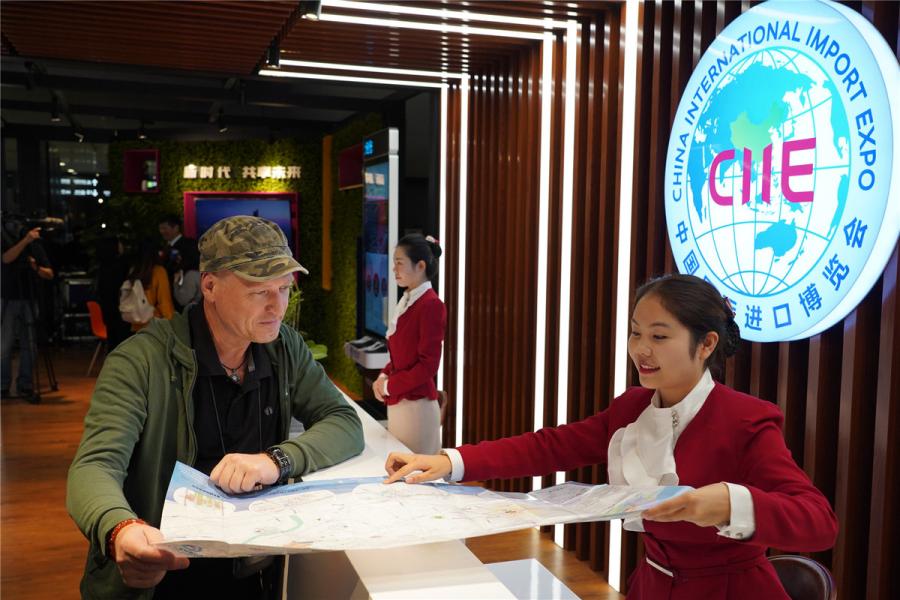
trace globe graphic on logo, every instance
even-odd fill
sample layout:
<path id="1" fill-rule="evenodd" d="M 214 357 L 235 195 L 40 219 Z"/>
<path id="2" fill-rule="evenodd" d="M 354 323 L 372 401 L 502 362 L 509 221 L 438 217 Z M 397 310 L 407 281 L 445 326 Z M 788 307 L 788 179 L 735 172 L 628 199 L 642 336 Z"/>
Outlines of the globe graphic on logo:
<path id="1" fill-rule="evenodd" d="M 699 249 L 700 259 L 724 286 L 740 294 L 757 297 L 778 295 L 803 280 L 817 265 L 837 232 L 849 191 L 850 160 L 849 133 L 845 108 L 833 81 L 819 65 L 805 53 L 789 47 L 768 47 L 745 56 L 717 79 L 718 85 L 711 90 L 708 103 L 696 120 L 687 161 L 687 193 L 691 232 Z M 788 154 L 790 166 L 812 163 L 812 172 L 792 175 L 787 185 L 795 192 L 812 192 L 813 201 L 799 202 L 788 200 L 783 193 L 782 166 L 784 143 L 805 140 L 815 146 Z M 715 188 L 719 196 L 731 198 L 730 206 L 715 202 L 710 193 L 710 170 L 717 155 L 733 148 L 734 158 L 720 161 L 715 172 Z M 766 170 L 765 151 L 771 145 L 771 167 Z M 744 164 L 750 164 L 750 177 L 744 177 Z M 764 188 L 768 184 L 769 203 L 764 200 Z M 750 150 L 750 163 L 745 159 L 745 149 Z M 745 181 L 749 180 L 749 190 L 743 190 Z"/>

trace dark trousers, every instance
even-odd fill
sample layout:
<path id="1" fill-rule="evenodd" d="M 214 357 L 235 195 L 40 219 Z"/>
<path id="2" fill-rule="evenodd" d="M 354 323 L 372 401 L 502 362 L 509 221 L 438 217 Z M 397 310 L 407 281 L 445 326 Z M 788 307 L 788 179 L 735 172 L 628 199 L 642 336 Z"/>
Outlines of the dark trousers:
<path id="1" fill-rule="evenodd" d="M 167 600 L 192 597 L 199 598 L 213 598 L 217 600 L 281 600 L 282 576 L 284 561 L 282 557 L 274 557 L 274 561 L 264 569 L 239 577 L 234 572 L 240 569 L 239 559 L 211 559 L 197 558 L 191 559 L 189 567 L 185 570 L 168 572 L 155 590 L 154 600 Z"/>
<path id="2" fill-rule="evenodd" d="M 30 302 L 23 300 L 11 300 L 3 299 L 0 320 L 0 342 L 2 342 L 2 363 L 0 367 L 0 386 L 4 390 L 9 390 L 12 380 L 12 352 L 17 340 L 19 347 L 19 361 L 16 387 L 18 394 L 29 393 L 33 390 L 33 369 L 35 357 L 33 355 L 34 341 L 34 325 L 33 314 Z"/>

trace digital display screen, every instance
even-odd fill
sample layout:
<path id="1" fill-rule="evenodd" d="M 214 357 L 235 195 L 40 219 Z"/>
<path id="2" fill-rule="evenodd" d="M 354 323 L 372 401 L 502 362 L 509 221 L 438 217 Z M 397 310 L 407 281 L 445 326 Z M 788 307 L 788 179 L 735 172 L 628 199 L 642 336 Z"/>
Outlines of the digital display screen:
<path id="1" fill-rule="evenodd" d="M 364 166 L 364 203 L 363 226 L 363 246 L 365 266 L 364 282 L 365 312 L 365 330 L 381 336 L 386 336 L 388 316 L 388 279 L 389 275 L 388 238 L 389 233 L 388 224 L 389 163 L 386 161 Z"/>
<path id="2" fill-rule="evenodd" d="M 223 197 L 205 197 L 196 201 L 196 233 L 198 240 L 205 231 L 218 221 L 229 216 L 240 215 L 258 216 L 274 222 L 281 228 L 287 238 L 292 251 L 295 252 L 291 218 L 291 199 L 249 199 L 245 197 L 233 198 Z"/>

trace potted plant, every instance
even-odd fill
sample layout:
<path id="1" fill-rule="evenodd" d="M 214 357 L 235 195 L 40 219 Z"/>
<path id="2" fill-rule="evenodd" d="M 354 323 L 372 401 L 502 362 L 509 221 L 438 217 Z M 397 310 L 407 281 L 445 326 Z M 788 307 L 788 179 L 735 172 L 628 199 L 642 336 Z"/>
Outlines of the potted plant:
<path id="1" fill-rule="evenodd" d="M 307 337 L 306 333 L 300 329 L 300 309 L 302 301 L 302 292 L 295 281 L 290 292 L 289 300 L 284 319 L 285 323 L 296 330 L 303 338 L 312 353 L 314 359 L 320 361 L 328 357 L 328 353 L 327 346 L 315 342 Z"/>

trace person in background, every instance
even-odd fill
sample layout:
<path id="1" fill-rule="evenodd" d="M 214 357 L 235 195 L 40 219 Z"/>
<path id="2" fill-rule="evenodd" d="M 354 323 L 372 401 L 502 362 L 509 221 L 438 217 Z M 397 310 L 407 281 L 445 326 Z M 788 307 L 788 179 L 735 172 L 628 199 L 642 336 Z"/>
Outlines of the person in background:
<path id="1" fill-rule="evenodd" d="M 124 257 L 124 248 L 120 238 L 113 236 L 108 236 L 99 240 L 97 245 L 96 258 L 98 264 L 95 277 L 95 296 L 100 307 L 107 330 L 108 353 L 112 351 L 116 346 L 131 334 L 131 329 L 128 323 L 123 320 L 119 311 L 119 294 L 122 283 L 127 279 L 129 267 Z"/>
<path id="2" fill-rule="evenodd" d="M 168 320 L 154 319 L 146 328 L 129 338 L 107 357 L 96 383 L 84 424 L 84 433 L 68 474 L 67 510 L 90 543 L 80 590 L 83 598 L 134 599 L 208 598 L 218 600 L 269 600 L 281 597 L 280 560 L 270 556 L 265 562 L 237 559 L 188 559 L 157 548 L 153 543 L 163 539 L 159 529 L 167 487 L 177 460 L 207 474 L 227 495 L 248 492 L 260 485 L 275 485 L 343 461 L 363 451 L 363 429 L 355 410 L 332 383 L 296 330 L 282 323 L 295 275 L 304 268 L 293 258 L 284 235 L 275 223 L 257 217 L 235 216 L 218 221 L 200 241 L 203 300 Z M 306 432 L 289 440 L 291 417 L 303 422 Z"/>
<path id="3" fill-rule="evenodd" d="M 411 233 L 400 240 L 394 252 L 393 270 L 398 286 L 406 289 L 397 307 L 396 314 L 387 331 L 390 360 L 373 384 L 373 391 L 377 399 L 387 404 L 389 432 L 415 453 L 435 453 L 440 447 L 440 410 L 435 379 L 441 356 L 446 323 L 446 308 L 432 288 L 431 280 L 436 274 L 438 257 L 443 253 L 435 239 Z"/>
<path id="4" fill-rule="evenodd" d="M 191 304 L 201 301 L 202 297 L 202 293 L 200 284 L 201 276 L 199 269 L 199 253 L 188 249 L 182 256 L 181 267 L 179 271 L 176 271 L 173 277 L 173 286 L 172 290 L 176 306 L 186 307 Z"/>
<path id="5" fill-rule="evenodd" d="M 834 546 L 839 525 L 828 501 L 792 459 L 782 434 L 783 415 L 774 404 L 736 391 L 714 381 L 709 371 L 737 349 L 740 333 L 729 304 L 708 281 L 689 275 L 669 275 L 646 283 L 636 291 L 628 350 L 642 386 L 628 389 L 605 410 L 584 420 L 523 435 L 445 450 L 442 454 L 427 456 L 392 453 L 387 460 L 388 483 L 404 478 L 410 484 L 444 477 L 456 481 L 545 475 L 597 464 L 606 464 L 609 484 L 635 486 L 686 485 L 696 489 L 666 501 L 625 522 L 625 529 L 641 532 L 647 556 L 631 577 L 628 598 L 644 600 L 747 600 L 760 598 L 790 600 L 765 554 L 770 546 L 786 551 L 822 551 Z"/>
<path id="6" fill-rule="evenodd" d="M 154 308 L 154 318 L 171 319 L 174 313 L 173 300 L 168 276 L 165 269 L 159 264 L 159 255 L 156 243 L 148 239 L 139 244 L 138 251 L 129 271 L 127 279 L 131 281 L 140 280 L 148 301 Z M 146 327 L 148 323 L 132 323 L 131 331 L 136 332 Z"/>
<path id="7" fill-rule="evenodd" d="M 183 224 L 179 215 L 171 214 L 163 218 L 159 223 L 159 231 L 166 243 L 163 253 L 163 262 L 169 277 L 170 288 L 174 290 L 176 275 L 180 280 L 181 276 L 178 272 L 183 270 L 183 262 L 185 258 L 197 255 L 197 241 L 191 238 L 184 237 L 182 233 Z M 180 312 L 184 306 L 176 302 L 175 309 Z"/>
<path id="8" fill-rule="evenodd" d="M 2 361 L 0 365 L 0 376 L 2 383 L 0 394 L 4 398 L 10 397 L 10 389 L 12 381 L 12 354 L 14 345 L 18 340 L 19 348 L 18 375 L 16 381 L 16 389 L 18 396 L 31 402 L 35 402 L 33 373 L 36 347 L 34 313 L 35 301 L 35 276 L 48 281 L 55 276 L 40 240 L 41 227 L 37 227 L 27 230 L 17 221 L 12 219 L 4 222 L 2 232 L 2 267 L 0 271 L 0 292 L 2 299 L 0 322 L 2 326 Z"/>

